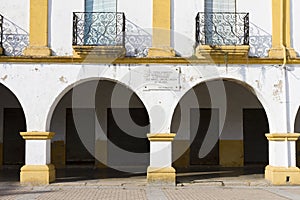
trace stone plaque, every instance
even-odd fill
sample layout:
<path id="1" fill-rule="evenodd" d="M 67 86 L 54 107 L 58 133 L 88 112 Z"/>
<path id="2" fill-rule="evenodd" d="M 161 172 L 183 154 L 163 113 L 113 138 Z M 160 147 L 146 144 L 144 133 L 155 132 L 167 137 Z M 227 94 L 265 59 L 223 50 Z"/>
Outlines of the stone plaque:
<path id="1" fill-rule="evenodd" d="M 144 77 L 144 82 L 145 84 L 144 89 L 145 91 L 150 90 L 179 90 L 180 88 L 180 68 L 178 67 L 147 67 L 149 68 L 145 70 Z"/>

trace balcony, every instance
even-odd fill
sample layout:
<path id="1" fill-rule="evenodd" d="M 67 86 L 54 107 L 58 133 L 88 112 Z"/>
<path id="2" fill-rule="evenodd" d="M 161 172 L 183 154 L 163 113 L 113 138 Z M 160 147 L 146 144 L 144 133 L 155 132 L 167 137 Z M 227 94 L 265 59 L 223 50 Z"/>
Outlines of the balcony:
<path id="1" fill-rule="evenodd" d="M 196 57 L 202 57 L 206 55 L 215 56 L 217 55 L 222 56 L 226 55 L 233 56 L 247 56 L 249 49 L 249 13 L 241 13 L 219 12 L 199 12 L 196 17 Z"/>
<path id="2" fill-rule="evenodd" d="M 3 53 L 3 43 L 2 45 L 3 37 L 3 17 L 4 16 L 0 15 L 0 55 L 4 54 Z"/>
<path id="3" fill-rule="evenodd" d="M 125 17 L 124 13 L 108 12 L 73 12 L 73 48 L 77 56 L 88 56 L 113 57 L 120 57 L 125 55 Z"/>

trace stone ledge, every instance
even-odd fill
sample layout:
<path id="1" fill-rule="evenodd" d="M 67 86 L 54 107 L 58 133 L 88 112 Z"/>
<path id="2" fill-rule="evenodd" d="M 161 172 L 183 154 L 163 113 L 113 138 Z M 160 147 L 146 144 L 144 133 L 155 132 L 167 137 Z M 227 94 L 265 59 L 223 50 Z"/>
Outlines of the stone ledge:
<path id="1" fill-rule="evenodd" d="M 125 57 L 126 53 L 126 49 L 122 46 L 73 46 L 74 53 L 73 53 L 75 58 L 89 58 L 87 57 L 94 58 L 115 58 L 113 59 L 121 58 Z"/>
<path id="2" fill-rule="evenodd" d="M 225 55 L 226 56 L 229 58 L 247 58 L 250 47 L 249 45 L 242 45 L 238 46 L 232 45 L 216 46 L 206 45 L 198 45 L 196 48 L 195 52 L 195 56 L 198 58 L 207 59 L 207 58 L 218 59 L 223 59 Z"/>

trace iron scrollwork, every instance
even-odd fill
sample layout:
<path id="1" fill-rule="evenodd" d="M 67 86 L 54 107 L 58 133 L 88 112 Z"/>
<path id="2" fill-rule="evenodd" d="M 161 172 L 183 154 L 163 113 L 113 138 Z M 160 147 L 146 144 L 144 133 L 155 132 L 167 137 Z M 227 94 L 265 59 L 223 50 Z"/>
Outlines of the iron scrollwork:
<path id="1" fill-rule="evenodd" d="M 4 17 L 3 17 L 1 21 L 2 21 L 1 39 L 3 50 L 4 48 L 4 55 L 11 56 L 19 56 L 23 55 L 23 51 L 29 44 L 29 34 L 23 29 L 8 19 Z"/>
<path id="2" fill-rule="evenodd" d="M 118 12 L 74 12 L 73 15 L 73 45 L 84 46 L 124 46 L 125 38 L 125 17 L 124 13 Z"/>
<path id="3" fill-rule="evenodd" d="M 199 12 L 196 17 L 196 40 L 197 44 L 208 45 L 249 45 L 249 13 L 241 13 L 219 12 Z"/>

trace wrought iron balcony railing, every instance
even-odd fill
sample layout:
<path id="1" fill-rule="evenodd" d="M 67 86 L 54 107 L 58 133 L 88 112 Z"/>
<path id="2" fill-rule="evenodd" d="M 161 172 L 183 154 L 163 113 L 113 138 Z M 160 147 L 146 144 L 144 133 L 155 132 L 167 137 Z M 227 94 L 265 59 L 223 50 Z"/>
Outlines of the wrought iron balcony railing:
<path id="1" fill-rule="evenodd" d="M 4 47 L 3 46 L 2 42 L 3 40 L 3 17 L 4 16 L 0 15 L 0 48 Z"/>
<path id="2" fill-rule="evenodd" d="M 196 42 L 198 46 L 200 44 L 205 45 L 249 45 L 249 13 L 241 13 L 219 12 L 199 12 L 196 17 Z"/>
<path id="3" fill-rule="evenodd" d="M 73 45 L 80 46 L 125 46 L 125 17 L 124 13 L 117 12 L 73 12 Z"/>

